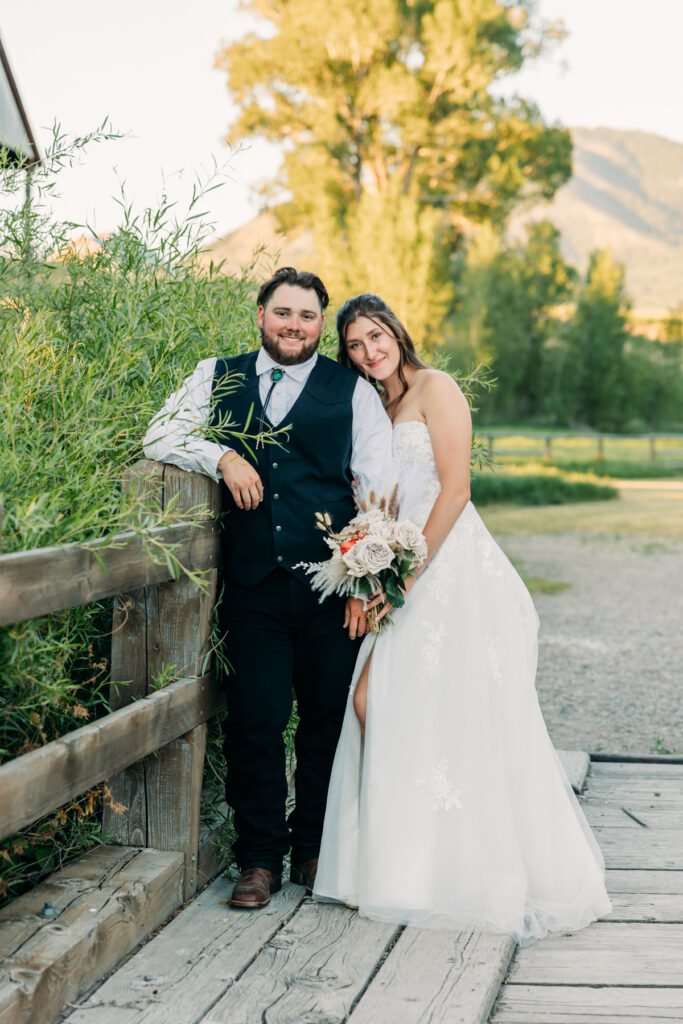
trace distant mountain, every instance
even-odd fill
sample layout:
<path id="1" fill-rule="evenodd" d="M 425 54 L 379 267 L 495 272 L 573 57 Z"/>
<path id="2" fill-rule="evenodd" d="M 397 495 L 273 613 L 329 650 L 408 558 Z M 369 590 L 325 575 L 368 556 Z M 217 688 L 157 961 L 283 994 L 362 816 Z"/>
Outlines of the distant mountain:
<path id="1" fill-rule="evenodd" d="M 312 231 L 301 231 L 286 235 L 280 231 L 277 220 L 273 213 L 266 211 L 231 233 L 217 240 L 208 247 L 202 258 L 203 263 L 211 260 L 215 263 L 223 262 L 226 273 L 238 273 L 254 264 L 260 272 L 265 273 L 278 266 L 293 265 L 298 267 L 315 269 L 313 265 L 315 258 Z"/>
<path id="2" fill-rule="evenodd" d="M 565 258 L 584 271 L 591 249 L 611 247 L 617 260 L 625 264 L 627 288 L 637 312 L 654 315 L 665 313 L 683 302 L 683 145 L 654 134 L 605 128 L 573 128 L 573 176 L 551 201 L 515 218 L 516 223 L 532 219 L 549 218 L 562 232 Z"/>
<path id="3" fill-rule="evenodd" d="M 604 128 L 573 128 L 574 172 L 570 181 L 558 192 L 553 201 L 516 214 L 513 223 L 513 232 L 530 220 L 549 218 L 562 232 L 565 258 L 584 271 L 591 249 L 611 247 L 616 258 L 626 266 L 627 289 L 638 314 L 659 316 L 683 303 L 683 145 L 653 134 Z M 207 254 L 215 260 L 226 259 L 226 270 L 233 272 L 250 263 L 254 252 L 263 245 L 269 255 L 259 257 L 264 269 L 279 251 L 278 263 L 310 264 L 315 258 L 311 231 L 280 234 L 274 215 L 266 212 L 212 245 Z"/>

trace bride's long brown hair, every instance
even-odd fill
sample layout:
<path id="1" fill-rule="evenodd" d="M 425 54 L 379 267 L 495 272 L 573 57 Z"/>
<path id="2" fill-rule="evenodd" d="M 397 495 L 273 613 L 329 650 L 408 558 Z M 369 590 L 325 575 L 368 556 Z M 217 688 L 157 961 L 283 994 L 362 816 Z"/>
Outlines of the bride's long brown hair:
<path id="1" fill-rule="evenodd" d="M 427 368 L 427 364 L 418 356 L 414 343 L 405 327 L 381 297 L 372 293 L 364 293 L 348 299 L 338 311 L 336 323 L 338 336 L 338 344 L 337 361 L 365 376 L 349 355 L 346 343 L 347 328 L 360 317 L 365 317 L 389 330 L 396 340 L 399 348 L 398 375 L 402 390 L 398 396 L 386 404 L 387 412 L 400 401 L 409 387 L 403 369 L 405 365 L 418 369 Z M 378 382 L 371 379 L 371 383 L 380 390 Z M 380 389 L 386 394 L 385 388 Z"/>

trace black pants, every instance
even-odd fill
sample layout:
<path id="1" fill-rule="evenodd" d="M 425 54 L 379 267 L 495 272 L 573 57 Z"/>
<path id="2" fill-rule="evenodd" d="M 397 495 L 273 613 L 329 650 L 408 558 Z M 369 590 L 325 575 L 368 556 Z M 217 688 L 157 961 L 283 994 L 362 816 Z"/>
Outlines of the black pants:
<path id="1" fill-rule="evenodd" d="M 236 843 L 233 850 L 239 867 L 261 866 L 280 873 L 284 854 L 292 848 L 292 863 L 298 864 L 318 855 L 331 768 L 343 718 L 349 686 L 359 646 L 343 628 L 344 601 L 332 595 L 320 605 L 310 586 L 278 568 L 256 587 L 250 590 L 227 580 L 221 612 L 226 633 L 226 653 L 232 669 L 226 681 L 228 712 L 224 747 L 228 768 L 225 797 L 235 812 Z M 292 712 L 292 690 L 296 695 L 300 720 L 295 739 L 296 760 L 296 807 L 287 821 L 285 813 L 287 789 L 283 733 Z"/>

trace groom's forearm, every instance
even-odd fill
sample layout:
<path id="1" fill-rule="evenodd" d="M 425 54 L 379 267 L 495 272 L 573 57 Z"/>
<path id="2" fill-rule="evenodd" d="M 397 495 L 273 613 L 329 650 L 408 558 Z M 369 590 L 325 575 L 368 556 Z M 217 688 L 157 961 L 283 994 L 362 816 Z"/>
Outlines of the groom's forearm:
<path id="1" fill-rule="evenodd" d="M 151 460 L 171 463 L 188 472 L 200 472 L 217 481 L 222 477 L 216 466 L 228 448 L 224 445 L 208 440 L 205 435 L 210 420 L 211 396 L 215 359 L 208 359 L 200 362 L 191 375 L 184 380 L 179 389 L 168 398 L 161 409 L 153 418 L 142 443 L 145 456 Z"/>

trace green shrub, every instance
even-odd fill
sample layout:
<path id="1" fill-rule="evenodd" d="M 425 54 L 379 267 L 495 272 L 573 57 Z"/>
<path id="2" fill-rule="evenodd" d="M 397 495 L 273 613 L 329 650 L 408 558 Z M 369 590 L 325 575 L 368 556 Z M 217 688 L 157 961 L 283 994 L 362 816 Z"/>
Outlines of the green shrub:
<path id="1" fill-rule="evenodd" d="M 520 505 L 539 505 L 608 500 L 619 496 L 615 488 L 581 477 L 577 474 L 564 474 L 557 470 L 528 472 L 521 468 L 515 469 L 506 467 L 506 471 L 491 471 L 473 475 L 471 483 L 472 501 L 479 505 L 508 502 Z"/>
<path id="2" fill-rule="evenodd" d="M 601 461 L 582 461 L 553 462 L 549 463 L 561 469 L 572 472 L 589 474 L 599 477 L 607 477 L 615 479 L 662 479 L 683 477 L 683 466 L 676 467 L 659 464 L 639 463 L 628 461 L 605 460 Z"/>

